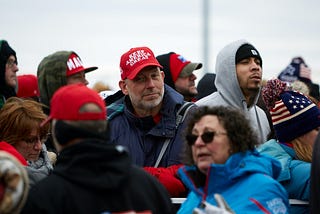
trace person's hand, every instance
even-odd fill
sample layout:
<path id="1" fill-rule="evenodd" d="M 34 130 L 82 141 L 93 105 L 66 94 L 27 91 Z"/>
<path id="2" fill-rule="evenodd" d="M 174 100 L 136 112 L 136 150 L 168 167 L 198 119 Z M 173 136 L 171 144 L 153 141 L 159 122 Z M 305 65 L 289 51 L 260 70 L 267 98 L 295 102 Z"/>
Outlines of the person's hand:
<path id="1" fill-rule="evenodd" d="M 201 207 L 202 208 L 196 208 L 193 210 L 193 214 L 234 214 L 234 213 L 222 196 L 223 195 L 218 194 L 214 194 L 214 197 L 217 203 L 217 206 L 215 206 L 205 201 L 202 202 Z"/>
<path id="2" fill-rule="evenodd" d="M 177 170 L 182 166 L 180 165 L 173 165 L 166 168 L 162 167 L 157 168 L 151 167 L 144 167 L 144 170 L 148 172 L 150 174 L 156 177 L 162 185 L 166 188 L 169 193 L 171 197 L 185 197 L 186 195 L 186 189 L 182 182 L 181 181 L 177 176 Z"/>

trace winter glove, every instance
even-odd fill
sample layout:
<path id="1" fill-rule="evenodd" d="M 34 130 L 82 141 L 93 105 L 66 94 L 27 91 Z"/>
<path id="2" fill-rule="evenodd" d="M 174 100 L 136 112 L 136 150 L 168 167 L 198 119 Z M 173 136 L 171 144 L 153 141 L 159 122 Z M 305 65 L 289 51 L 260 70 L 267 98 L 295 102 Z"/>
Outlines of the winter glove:
<path id="1" fill-rule="evenodd" d="M 171 197 L 185 197 L 186 195 L 186 189 L 182 182 L 181 181 L 177 176 L 177 170 L 183 165 L 173 165 L 167 168 L 163 167 L 156 168 L 154 167 L 144 167 L 144 170 L 148 172 L 150 174 L 156 177 L 162 185 L 164 185 Z"/>
<path id="2" fill-rule="evenodd" d="M 218 206 L 215 206 L 205 201 L 202 202 L 201 207 L 202 208 L 196 208 L 193 210 L 193 214 L 234 214 L 234 213 L 222 196 L 223 195 L 218 194 L 214 194 L 214 197 L 216 201 Z"/>

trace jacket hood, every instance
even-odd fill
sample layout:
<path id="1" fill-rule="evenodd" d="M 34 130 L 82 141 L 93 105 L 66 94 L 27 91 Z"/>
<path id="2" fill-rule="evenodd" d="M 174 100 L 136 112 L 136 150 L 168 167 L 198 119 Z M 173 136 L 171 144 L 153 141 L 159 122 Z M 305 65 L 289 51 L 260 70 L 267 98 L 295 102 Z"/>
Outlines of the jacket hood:
<path id="1" fill-rule="evenodd" d="M 103 191 L 113 189 L 117 189 L 128 177 L 131 167 L 129 155 L 122 146 L 110 144 L 106 142 L 92 139 L 88 140 L 88 139 L 68 147 L 63 150 L 58 157 L 53 173 L 81 186 L 85 188 L 97 189 L 99 191 Z"/>
<path id="2" fill-rule="evenodd" d="M 226 101 L 228 103 L 233 106 L 246 106 L 246 100 L 242 92 L 238 82 L 236 71 L 236 53 L 239 48 L 244 44 L 251 44 L 245 40 L 238 40 L 226 46 L 221 50 L 217 56 L 216 63 L 215 71 L 216 75 L 215 81 L 215 85 L 220 94 Z M 255 99 L 254 104 L 256 104 L 259 97 L 259 93 L 257 93 Z"/>
<path id="3" fill-rule="evenodd" d="M 55 91 L 62 86 L 66 85 L 67 83 L 66 70 L 67 72 L 67 61 L 69 57 L 73 52 L 71 51 L 58 51 L 44 58 L 40 63 L 37 70 L 38 82 L 40 93 L 41 102 L 49 107 L 50 105 L 50 101 Z"/>

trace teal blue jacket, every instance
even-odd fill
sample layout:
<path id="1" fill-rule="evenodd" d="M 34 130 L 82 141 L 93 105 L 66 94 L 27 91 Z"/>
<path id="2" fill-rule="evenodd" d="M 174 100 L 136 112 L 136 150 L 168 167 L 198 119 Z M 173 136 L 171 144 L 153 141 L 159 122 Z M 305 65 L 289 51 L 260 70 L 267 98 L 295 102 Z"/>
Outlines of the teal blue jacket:
<path id="1" fill-rule="evenodd" d="M 269 155 L 277 159 L 281 164 L 281 172 L 277 180 L 284 186 L 288 193 L 290 199 L 297 199 L 305 201 L 309 201 L 310 189 L 310 177 L 311 163 L 306 162 L 299 160 L 295 159 L 295 151 L 290 147 L 285 144 L 279 143 L 276 140 L 272 139 L 261 145 L 258 149 L 259 152 L 263 154 Z M 292 206 L 290 209 L 290 213 L 308 213 L 308 206 Z"/>
<path id="2" fill-rule="evenodd" d="M 221 194 L 235 213 L 288 213 L 289 202 L 287 193 L 280 183 L 274 179 L 280 174 L 280 163 L 273 158 L 261 155 L 256 151 L 249 151 L 245 153 L 237 153 L 229 157 L 225 164 L 212 164 L 205 176 L 201 178 L 202 174 L 195 166 L 185 166 L 179 169 L 178 173 L 184 184 L 189 188 L 190 192 L 186 200 L 180 207 L 178 214 L 191 213 L 194 208 L 199 206 L 203 200 L 217 206 L 214 196 L 215 192 Z"/>

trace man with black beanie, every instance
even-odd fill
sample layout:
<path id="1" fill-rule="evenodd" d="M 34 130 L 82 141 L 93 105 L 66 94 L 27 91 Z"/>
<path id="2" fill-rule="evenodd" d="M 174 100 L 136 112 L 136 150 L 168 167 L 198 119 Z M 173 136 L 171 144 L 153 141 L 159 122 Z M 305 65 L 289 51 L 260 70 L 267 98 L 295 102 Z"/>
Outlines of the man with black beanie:
<path id="1" fill-rule="evenodd" d="M 16 52 L 11 48 L 6 40 L 0 40 L 0 109 L 1 109 L 7 99 L 10 97 L 16 96 L 17 80 L 16 73 L 18 70 Z"/>
<path id="2" fill-rule="evenodd" d="M 266 113 L 256 104 L 259 98 L 262 85 L 262 59 L 260 54 L 256 48 L 246 40 L 239 40 L 231 43 L 224 47 L 219 53 L 217 57 L 215 70 L 216 76 L 214 85 L 215 84 L 217 91 L 197 101 L 196 104 L 200 106 L 206 105 L 211 106 L 223 105 L 224 106 L 230 106 L 241 110 L 249 119 L 254 130 L 255 130 L 261 144 L 266 142 L 271 130 Z"/>

